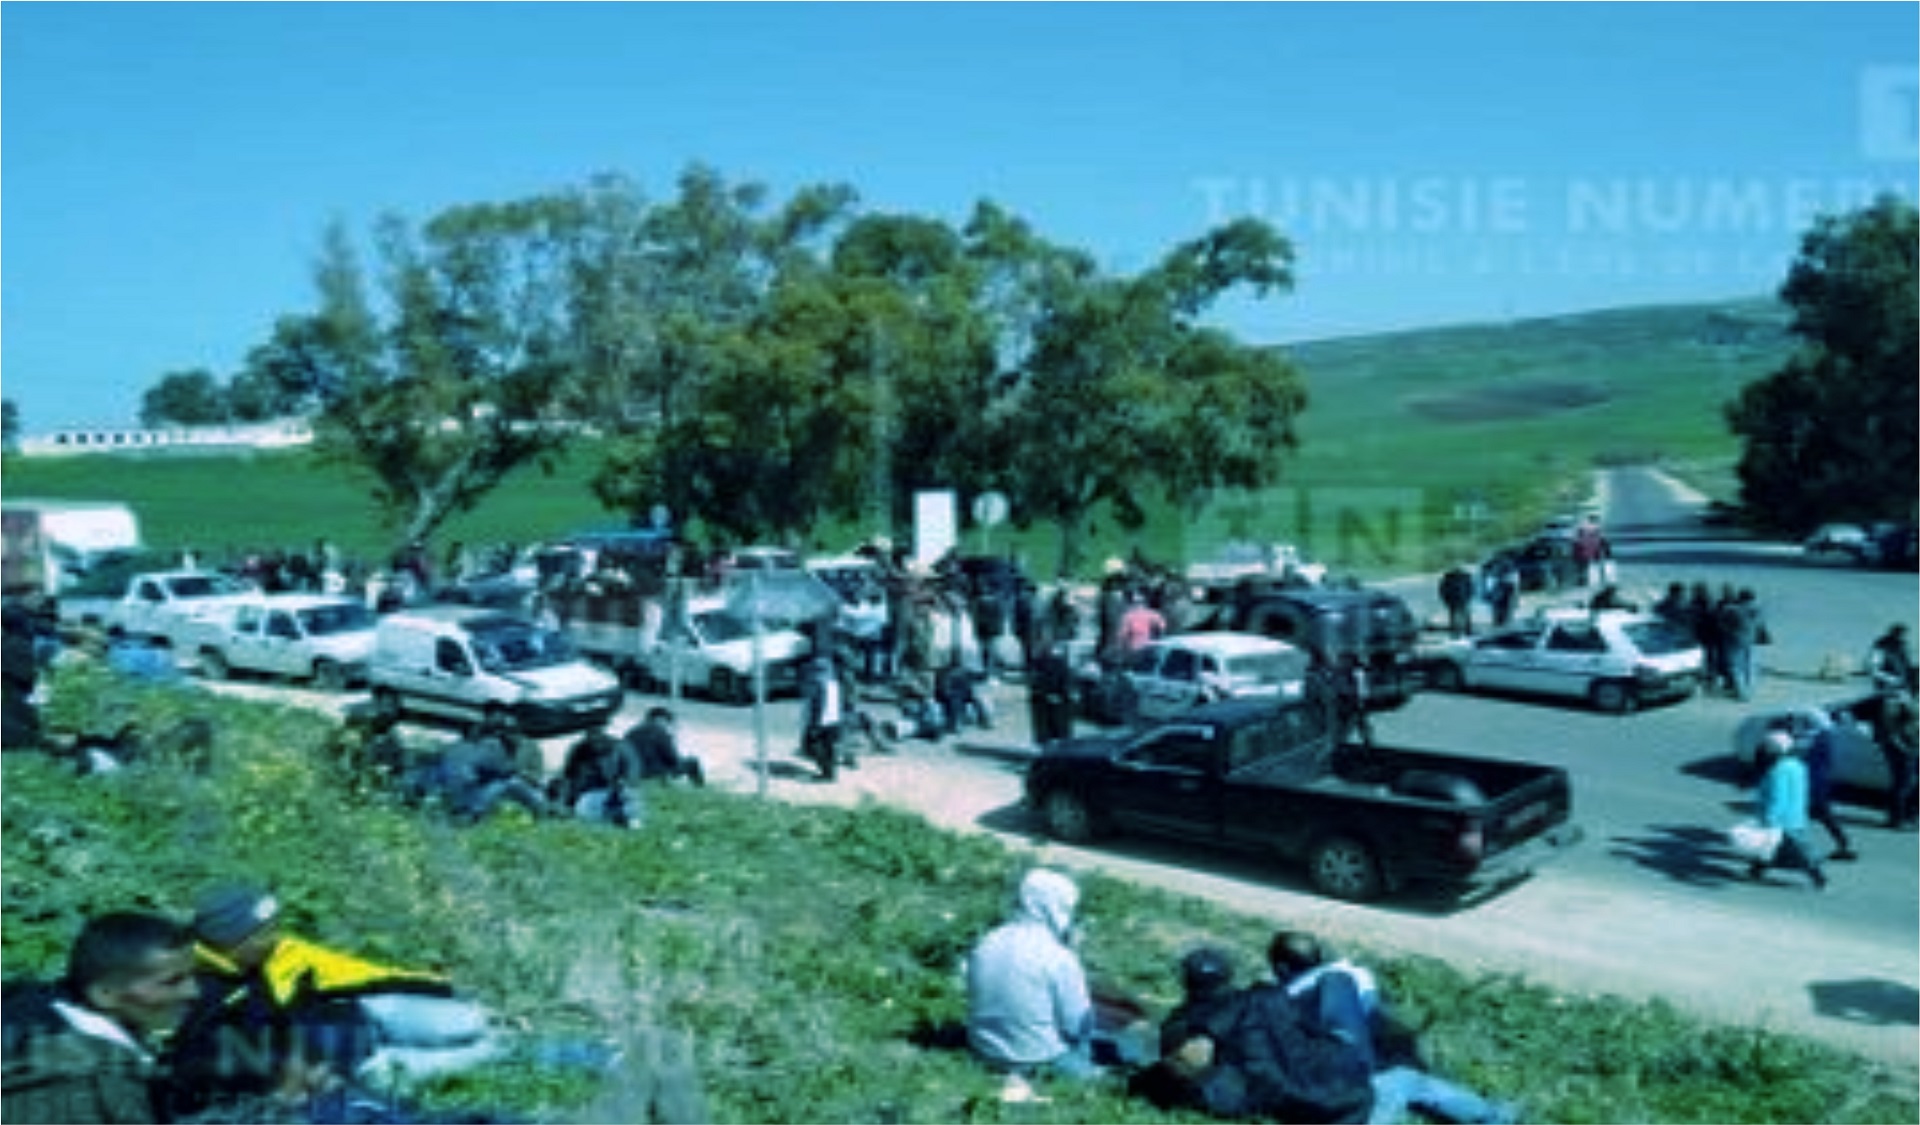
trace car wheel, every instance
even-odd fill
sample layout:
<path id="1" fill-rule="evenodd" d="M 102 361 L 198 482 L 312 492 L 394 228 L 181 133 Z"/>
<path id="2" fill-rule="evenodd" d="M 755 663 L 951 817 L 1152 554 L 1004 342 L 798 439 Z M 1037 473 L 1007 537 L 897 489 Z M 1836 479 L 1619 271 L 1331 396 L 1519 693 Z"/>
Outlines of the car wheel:
<path id="1" fill-rule="evenodd" d="M 1377 860 L 1368 846 L 1356 839 L 1346 836 L 1330 836 L 1314 844 L 1308 856 L 1308 877 L 1315 889 L 1329 897 L 1358 902 L 1371 900 L 1380 894 L 1384 885 Z"/>
<path id="2" fill-rule="evenodd" d="M 1465 689 L 1465 680 L 1463 672 L 1458 664 L 1450 660 L 1443 660 L 1431 666 L 1428 676 L 1430 686 L 1436 690 L 1450 692 L 1459 692 Z"/>
<path id="3" fill-rule="evenodd" d="M 198 669 L 203 678 L 216 682 L 226 680 L 230 674 L 230 668 L 224 657 L 217 651 L 208 648 L 199 654 L 197 662 Z"/>
<path id="4" fill-rule="evenodd" d="M 1625 684 L 1615 681 L 1602 681 L 1593 685 L 1590 691 L 1591 702 L 1596 709 L 1611 714 L 1624 714 L 1633 710 L 1636 702 L 1636 695 L 1632 688 Z"/>
<path id="5" fill-rule="evenodd" d="M 311 676 L 313 687 L 317 690 L 330 693 L 339 693 L 346 689 L 348 680 L 345 669 L 335 661 L 327 660 L 315 661 Z"/>
<path id="6" fill-rule="evenodd" d="M 1070 843 L 1083 843 L 1094 839 L 1099 833 L 1094 813 L 1083 796 L 1071 790 L 1054 790 L 1045 797 L 1042 807 L 1044 823 L 1048 834 L 1062 841 Z"/>

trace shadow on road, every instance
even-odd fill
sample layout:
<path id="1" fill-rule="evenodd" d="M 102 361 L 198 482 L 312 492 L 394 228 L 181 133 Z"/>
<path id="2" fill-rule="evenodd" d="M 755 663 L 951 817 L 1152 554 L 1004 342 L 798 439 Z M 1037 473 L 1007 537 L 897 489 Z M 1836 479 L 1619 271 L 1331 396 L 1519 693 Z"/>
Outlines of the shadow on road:
<path id="1" fill-rule="evenodd" d="M 1845 981 L 1816 981 L 1807 986 L 1816 1013 L 1824 1017 L 1877 1026 L 1898 1025 L 1920 1025 L 1920 992 L 1908 985 L 1876 978 L 1865 978 Z"/>
<path id="2" fill-rule="evenodd" d="M 1747 861 L 1729 848 L 1725 831 L 1696 825 L 1652 825 L 1645 836 L 1613 836 L 1608 854 L 1658 872 L 1678 883 L 1705 888 L 1716 888 L 1731 882 L 1746 882 Z"/>

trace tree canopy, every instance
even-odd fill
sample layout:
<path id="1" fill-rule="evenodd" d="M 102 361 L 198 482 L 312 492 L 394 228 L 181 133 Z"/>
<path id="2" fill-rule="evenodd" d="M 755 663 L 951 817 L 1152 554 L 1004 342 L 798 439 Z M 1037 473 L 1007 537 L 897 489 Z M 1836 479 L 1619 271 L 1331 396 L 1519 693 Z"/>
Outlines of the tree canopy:
<path id="1" fill-rule="evenodd" d="M 1727 408 L 1728 425 L 1745 441 L 1739 468 L 1743 505 L 1757 525 L 1800 534 L 1825 521 L 1913 520 L 1920 505 L 1920 402 L 1916 398 L 1916 370 L 1920 370 L 1920 294 L 1916 290 L 1916 258 L 1920 229 L 1913 204 L 1888 195 L 1855 214 L 1821 217 L 1806 234 L 1779 294 L 1793 309 L 1792 329 L 1802 345 L 1781 370 L 1748 386 Z"/>
<path id="2" fill-rule="evenodd" d="M 1295 441 L 1292 423 L 1306 402 L 1297 374 L 1277 353 L 1248 347 L 1203 319 L 1232 290 L 1263 296 L 1291 287 L 1291 247 L 1267 224 L 1244 219 L 1201 233 L 1134 277 L 1104 274 L 1085 251 L 1052 243 L 995 203 L 980 202 L 961 228 L 928 216 L 861 211 L 850 187 L 805 185 L 784 199 L 695 165 L 657 202 L 617 175 L 519 201 L 453 207 L 419 226 L 388 217 L 371 234 L 377 273 L 369 280 L 353 237 L 333 229 L 316 268 L 317 310 L 282 318 L 226 392 L 227 409 L 311 408 L 322 451 L 366 471 L 402 542 L 427 538 L 449 516 L 475 504 L 507 474 L 547 460 L 569 436 L 590 431 L 604 440 L 593 489 L 607 507 L 636 519 L 663 503 L 678 521 L 735 541 L 800 539 L 825 518 L 859 523 L 886 534 L 910 519 L 913 493 L 927 488 L 1006 492 L 1018 522 L 1057 525 L 1065 570 L 1096 511 L 1137 525 L 1150 492 L 1190 505 L 1216 487 L 1270 484 Z"/>

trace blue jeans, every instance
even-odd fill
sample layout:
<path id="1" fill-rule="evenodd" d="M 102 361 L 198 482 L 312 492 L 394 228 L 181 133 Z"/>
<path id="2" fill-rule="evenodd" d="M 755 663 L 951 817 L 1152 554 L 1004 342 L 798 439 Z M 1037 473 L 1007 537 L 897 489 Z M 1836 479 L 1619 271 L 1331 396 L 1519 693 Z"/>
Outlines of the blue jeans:
<path id="1" fill-rule="evenodd" d="M 1397 1066 L 1374 1074 L 1372 1080 L 1375 1101 L 1368 1120 L 1369 1125 L 1392 1125 L 1405 1119 L 1408 1109 L 1414 1109 L 1449 1122 L 1508 1125 L 1519 1120 L 1519 1111 L 1510 1104 L 1488 1100 L 1470 1090 L 1412 1067 Z"/>
<path id="2" fill-rule="evenodd" d="M 377 993 L 360 998 L 360 1007 L 375 1027 L 379 1048 L 361 1067 L 361 1075 L 366 1077 L 401 1070 L 414 1080 L 469 1069 L 497 1056 L 503 1048 L 492 1034 L 487 1010 L 474 1003 L 459 998 L 405 993 Z"/>
<path id="3" fill-rule="evenodd" d="M 1729 687 L 1736 699 L 1745 700 L 1752 694 L 1755 675 L 1755 653 L 1753 645 L 1734 642 L 1728 645 L 1726 654 Z"/>

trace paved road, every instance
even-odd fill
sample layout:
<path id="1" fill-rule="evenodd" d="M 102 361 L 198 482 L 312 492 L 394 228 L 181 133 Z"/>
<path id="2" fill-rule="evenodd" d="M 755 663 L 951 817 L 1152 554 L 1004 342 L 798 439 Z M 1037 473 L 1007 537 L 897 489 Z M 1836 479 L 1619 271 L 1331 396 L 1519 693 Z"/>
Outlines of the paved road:
<path id="1" fill-rule="evenodd" d="M 950 828 L 992 832 L 1047 859 L 1158 884 L 1384 952 L 1434 955 L 1468 969 L 1515 974 L 1573 991 L 1664 999 L 1711 1018 L 1808 1034 L 1910 1068 L 1920 1059 L 1920 904 L 1916 836 L 1880 829 L 1877 809 L 1842 806 L 1864 859 L 1830 867 L 1834 886 L 1821 894 L 1786 875 L 1755 885 L 1720 844 L 1724 828 L 1742 816 L 1745 797 L 1725 769 L 1730 732 L 1750 707 L 1816 701 L 1857 689 L 1861 681 L 1821 680 L 1820 671 L 1856 667 L 1867 644 L 1888 622 L 1920 616 L 1920 594 L 1912 576 L 1806 563 L 1790 546 L 1699 538 L 1696 498 L 1658 475 L 1625 471 L 1602 477 L 1598 495 L 1616 531 L 1622 588 L 1649 601 L 1673 579 L 1752 586 L 1767 611 L 1777 643 L 1764 650 L 1762 678 L 1753 704 L 1703 698 L 1622 718 L 1536 703 L 1429 694 L 1377 723 L 1382 740 L 1556 763 L 1570 769 L 1587 841 L 1559 864 L 1494 899 L 1461 907 L 1406 902 L 1362 907 L 1317 898 L 1295 873 L 1171 844 L 1121 839 L 1090 850 L 1040 841 L 1018 803 L 1027 736 L 1021 690 L 1006 684 L 998 728 L 941 748 L 920 744 L 867 761 L 828 786 L 790 753 L 797 740 L 798 705 L 787 699 L 767 707 L 768 790 L 779 799 L 844 803 L 873 799 L 914 809 Z M 704 756 L 717 785 L 749 792 L 761 786 L 751 710 L 687 701 L 681 705 L 686 743 Z M 1438 614 L 1433 578 L 1398 583 L 1420 611 Z M 634 696 L 614 725 L 618 730 L 658 699 Z"/>

